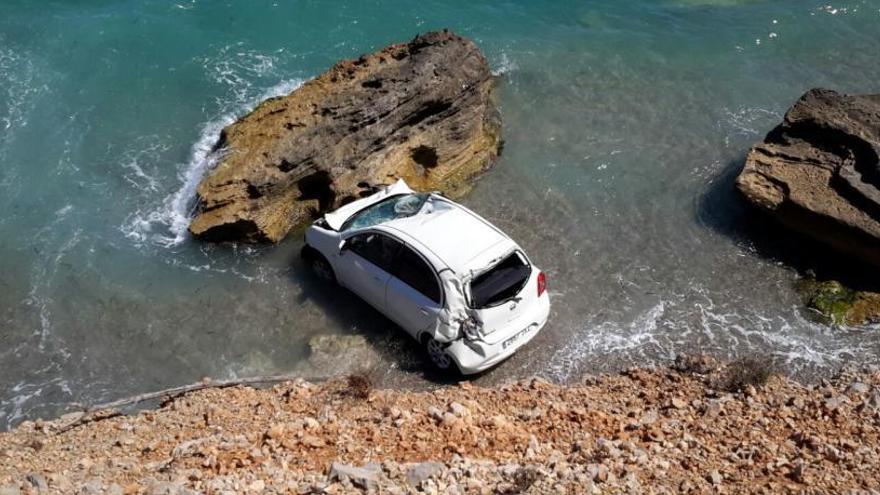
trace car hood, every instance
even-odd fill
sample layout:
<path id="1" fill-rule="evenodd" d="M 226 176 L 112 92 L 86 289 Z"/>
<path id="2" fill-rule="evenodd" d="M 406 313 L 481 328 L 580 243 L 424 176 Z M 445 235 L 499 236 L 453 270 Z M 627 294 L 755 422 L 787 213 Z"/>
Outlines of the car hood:
<path id="1" fill-rule="evenodd" d="M 330 213 L 325 214 L 324 218 L 328 226 L 334 230 L 338 231 L 347 220 L 360 211 L 391 196 L 409 194 L 415 193 L 401 178 L 395 184 L 386 187 L 381 191 L 364 198 L 354 201 L 345 205 Z"/>

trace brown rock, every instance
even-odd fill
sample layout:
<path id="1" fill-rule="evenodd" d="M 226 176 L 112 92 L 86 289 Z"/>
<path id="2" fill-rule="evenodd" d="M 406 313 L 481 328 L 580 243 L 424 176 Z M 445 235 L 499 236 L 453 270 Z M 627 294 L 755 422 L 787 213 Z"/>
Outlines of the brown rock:
<path id="1" fill-rule="evenodd" d="M 466 193 L 469 181 L 489 166 L 500 150 L 500 119 L 491 97 L 493 79 L 488 64 L 474 43 L 447 31 L 422 34 L 408 43 L 396 44 L 355 60 L 343 61 L 287 96 L 266 100 L 249 114 L 223 130 L 216 146 L 218 166 L 202 180 L 197 190 L 198 208 L 189 230 L 197 237 L 213 241 L 279 241 L 292 229 L 306 224 L 315 214 L 325 212 L 402 178 L 418 190 L 439 190 L 454 198 Z"/>
<path id="2" fill-rule="evenodd" d="M 313 448 L 317 448 L 325 446 L 326 442 L 322 438 L 312 435 L 305 435 L 302 440 L 303 445 Z"/>
<path id="3" fill-rule="evenodd" d="M 827 244 L 846 254 L 880 266 L 880 135 L 880 95 L 849 96 L 822 89 L 813 89 L 804 94 L 786 114 L 783 123 L 771 131 L 764 140 L 750 151 L 744 169 L 737 180 L 737 187 L 749 201 L 767 211 L 786 226 Z"/>
<path id="4" fill-rule="evenodd" d="M 284 433 L 284 424 L 274 424 L 267 430 L 265 436 L 271 439 L 277 440 L 283 437 Z"/>

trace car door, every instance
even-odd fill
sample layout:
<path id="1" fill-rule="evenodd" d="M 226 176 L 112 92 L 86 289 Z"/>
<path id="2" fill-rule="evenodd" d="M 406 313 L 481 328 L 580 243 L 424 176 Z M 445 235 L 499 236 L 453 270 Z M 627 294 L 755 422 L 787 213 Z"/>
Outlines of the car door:
<path id="1" fill-rule="evenodd" d="M 427 261 L 409 246 L 403 244 L 397 252 L 391 267 L 392 275 L 387 283 L 386 296 L 387 314 L 414 337 L 418 337 L 419 333 L 435 326 L 443 306 L 443 293 L 438 277 Z"/>
<path id="2" fill-rule="evenodd" d="M 367 302 L 382 312 L 386 312 L 385 295 L 387 283 L 391 277 L 390 272 L 391 263 L 401 246 L 399 242 L 385 235 L 374 231 L 355 235 L 347 239 L 339 258 L 340 269 L 337 275 L 345 286 L 354 292 Z"/>

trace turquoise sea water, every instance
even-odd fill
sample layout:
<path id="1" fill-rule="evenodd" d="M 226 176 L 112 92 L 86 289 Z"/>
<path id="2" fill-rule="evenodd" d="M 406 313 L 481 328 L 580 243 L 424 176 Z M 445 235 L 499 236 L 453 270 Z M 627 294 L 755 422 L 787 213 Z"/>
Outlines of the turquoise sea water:
<path id="1" fill-rule="evenodd" d="M 788 246 L 756 241 L 747 225 L 751 215 L 731 189 L 732 177 L 748 149 L 779 121 L 786 108 L 806 89 L 820 85 L 846 92 L 880 92 L 880 1 L 643 0 L 490 2 L 472 1 L 95 1 L 43 2 L 0 0 L 0 427 L 60 410 L 73 401 L 90 403 L 199 380 L 289 371 L 306 357 L 308 338 L 326 333 L 365 334 L 383 357 L 387 385 L 416 386 L 425 383 L 418 356 L 402 332 L 351 297 L 325 294 L 305 277 L 297 257 L 301 241 L 293 238 L 276 247 L 218 246 L 195 243 L 184 234 L 193 193 L 219 129 L 269 95 L 284 94 L 336 62 L 428 30 L 448 27 L 477 41 L 500 78 L 499 101 L 504 121 L 505 155 L 465 202 L 510 232 L 547 272 L 554 306 L 551 322 L 531 346 L 482 380 L 489 382 L 536 373 L 563 381 L 586 373 L 663 362 L 679 352 L 701 350 L 728 357 L 758 352 L 775 356 L 786 371 L 810 376 L 851 360 L 877 362 L 880 339 L 875 329 L 830 329 L 810 322 L 791 286 L 797 273 L 784 262 Z"/>

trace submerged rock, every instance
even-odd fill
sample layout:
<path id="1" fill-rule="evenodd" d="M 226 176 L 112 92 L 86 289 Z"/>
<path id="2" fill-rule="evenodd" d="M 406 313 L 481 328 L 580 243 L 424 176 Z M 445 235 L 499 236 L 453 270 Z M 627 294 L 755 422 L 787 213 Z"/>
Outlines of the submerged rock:
<path id="1" fill-rule="evenodd" d="M 417 190 L 439 190 L 451 197 L 459 197 L 469 188 L 469 181 L 488 167 L 500 152 L 500 118 L 491 97 L 493 78 L 486 60 L 473 42 L 447 31 L 422 34 L 408 43 L 396 44 L 355 60 L 344 60 L 285 97 L 269 99 L 223 131 L 216 146 L 219 163 L 202 181 L 197 190 L 198 206 L 189 231 L 198 238 L 214 241 L 279 241 L 292 229 L 305 224 L 317 214 L 328 211 L 402 178 Z"/>
<path id="2" fill-rule="evenodd" d="M 362 335 L 319 335 L 309 339 L 309 346 L 310 354 L 308 359 L 299 363 L 295 370 L 298 375 L 314 378 L 361 374 L 368 374 L 377 366 L 381 359 L 374 347 Z"/>
<path id="3" fill-rule="evenodd" d="M 744 169 L 737 179 L 737 186 L 750 202 L 769 212 L 783 224 L 833 247 L 842 253 L 880 267 L 880 114 L 880 95 L 851 96 L 824 89 L 813 89 L 804 94 L 786 114 L 783 122 L 769 133 L 764 140 L 750 151 Z"/>
<path id="4" fill-rule="evenodd" d="M 818 281 L 811 279 L 805 279 L 798 282 L 797 288 L 802 295 L 806 305 L 817 313 L 824 322 L 839 325 L 847 325 L 856 326 L 880 322 L 880 293 L 857 291 L 848 288 L 836 281 Z"/>

